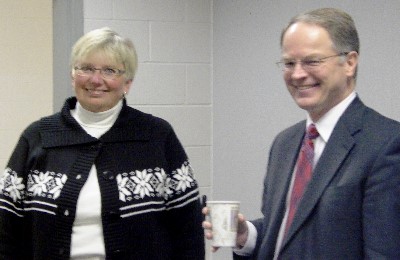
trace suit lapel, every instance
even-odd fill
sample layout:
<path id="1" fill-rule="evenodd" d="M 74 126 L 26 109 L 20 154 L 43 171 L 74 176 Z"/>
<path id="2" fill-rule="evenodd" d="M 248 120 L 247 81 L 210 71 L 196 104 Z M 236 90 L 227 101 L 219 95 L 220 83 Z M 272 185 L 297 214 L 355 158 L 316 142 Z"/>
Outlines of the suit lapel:
<path id="1" fill-rule="evenodd" d="M 283 249 L 293 236 L 301 227 L 305 220 L 310 216 L 313 209 L 316 205 L 332 179 L 336 174 L 343 161 L 347 158 L 348 154 L 355 145 L 354 134 L 361 129 L 362 116 L 363 108 L 365 107 L 357 97 L 351 105 L 350 105 L 336 125 L 328 142 L 314 170 L 313 176 L 306 190 L 300 203 L 291 227 L 288 232 L 287 236 L 281 247 Z"/>

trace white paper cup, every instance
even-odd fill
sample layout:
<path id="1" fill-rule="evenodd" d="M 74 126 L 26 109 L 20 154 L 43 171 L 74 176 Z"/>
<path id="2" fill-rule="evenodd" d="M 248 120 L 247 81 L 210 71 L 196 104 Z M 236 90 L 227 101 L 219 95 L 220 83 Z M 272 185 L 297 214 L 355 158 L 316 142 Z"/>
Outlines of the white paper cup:
<path id="1" fill-rule="evenodd" d="M 207 207 L 209 208 L 209 212 L 210 220 L 212 224 L 213 235 L 212 246 L 219 247 L 236 247 L 236 242 L 238 221 L 238 217 L 240 201 L 207 201 Z"/>

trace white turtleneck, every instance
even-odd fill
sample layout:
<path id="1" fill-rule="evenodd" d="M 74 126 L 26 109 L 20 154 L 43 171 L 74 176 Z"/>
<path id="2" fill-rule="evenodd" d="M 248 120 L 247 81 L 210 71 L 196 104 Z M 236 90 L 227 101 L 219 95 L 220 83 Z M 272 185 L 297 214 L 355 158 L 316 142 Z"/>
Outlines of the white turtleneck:
<path id="1" fill-rule="evenodd" d="M 71 259 L 103 259 L 105 255 L 105 250 L 102 223 L 101 214 L 101 196 L 97 176 L 97 171 L 95 165 L 92 165 L 88 178 L 81 191 L 77 203 L 76 215 L 73 227 L 71 246 Z M 78 101 L 75 109 L 70 111 L 74 118 L 89 135 L 98 138 L 108 131 L 115 122 L 123 106 L 122 99 L 118 104 L 109 110 L 102 112 L 95 113 L 84 109 Z"/>

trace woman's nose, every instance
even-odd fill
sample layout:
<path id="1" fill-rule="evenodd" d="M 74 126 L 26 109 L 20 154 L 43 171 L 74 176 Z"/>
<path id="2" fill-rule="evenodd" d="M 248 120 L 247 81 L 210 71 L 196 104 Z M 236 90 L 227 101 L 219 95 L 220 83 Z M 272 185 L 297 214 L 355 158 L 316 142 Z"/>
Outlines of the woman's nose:
<path id="1" fill-rule="evenodd" d="M 96 83 L 101 83 L 103 81 L 103 77 L 100 71 L 99 70 L 95 70 L 93 73 L 93 75 L 91 75 L 91 82 Z"/>

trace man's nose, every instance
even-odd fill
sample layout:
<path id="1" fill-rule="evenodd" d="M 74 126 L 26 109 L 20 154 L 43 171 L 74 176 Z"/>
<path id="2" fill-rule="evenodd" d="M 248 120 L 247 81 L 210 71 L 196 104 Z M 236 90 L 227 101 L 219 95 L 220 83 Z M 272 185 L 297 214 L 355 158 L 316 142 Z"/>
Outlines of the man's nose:
<path id="1" fill-rule="evenodd" d="M 298 78 L 306 76 L 308 73 L 303 67 L 302 63 L 300 62 L 296 62 L 295 66 L 293 68 L 291 76 L 295 78 Z"/>

